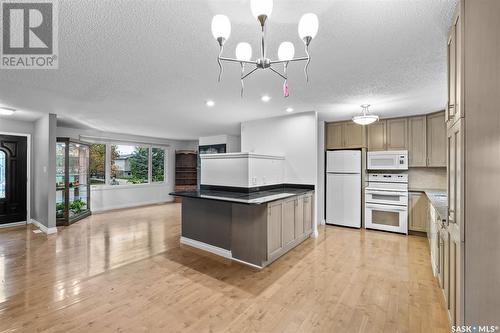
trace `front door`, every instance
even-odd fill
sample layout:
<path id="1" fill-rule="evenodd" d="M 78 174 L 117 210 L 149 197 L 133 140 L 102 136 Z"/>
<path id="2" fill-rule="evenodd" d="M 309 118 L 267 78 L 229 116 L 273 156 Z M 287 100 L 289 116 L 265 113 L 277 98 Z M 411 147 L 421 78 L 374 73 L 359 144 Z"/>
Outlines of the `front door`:
<path id="1" fill-rule="evenodd" d="M 19 222 L 26 221 L 27 215 L 26 201 L 27 189 L 27 137 L 0 135 L 0 224 Z"/>

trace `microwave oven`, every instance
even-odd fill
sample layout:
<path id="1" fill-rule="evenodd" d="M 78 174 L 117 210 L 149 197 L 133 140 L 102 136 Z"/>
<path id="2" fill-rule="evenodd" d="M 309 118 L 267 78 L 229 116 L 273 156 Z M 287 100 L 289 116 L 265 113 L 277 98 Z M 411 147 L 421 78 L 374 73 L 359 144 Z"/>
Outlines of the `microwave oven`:
<path id="1" fill-rule="evenodd" d="M 403 150 L 401 151 L 380 151 L 368 152 L 367 157 L 367 170 L 408 170 L 408 150 Z"/>

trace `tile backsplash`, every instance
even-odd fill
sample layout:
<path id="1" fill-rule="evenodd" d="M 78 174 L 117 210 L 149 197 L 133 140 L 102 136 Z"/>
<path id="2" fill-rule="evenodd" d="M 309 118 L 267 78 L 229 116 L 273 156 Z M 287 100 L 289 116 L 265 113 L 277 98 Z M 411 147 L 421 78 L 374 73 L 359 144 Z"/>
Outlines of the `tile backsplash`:
<path id="1" fill-rule="evenodd" d="M 445 167 L 437 168 L 427 168 L 424 167 L 420 168 L 409 168 L 408 172 L 409 178 L 409 189 L 441 189 L 446 190 L 447 186 L 447 170 Z"/>

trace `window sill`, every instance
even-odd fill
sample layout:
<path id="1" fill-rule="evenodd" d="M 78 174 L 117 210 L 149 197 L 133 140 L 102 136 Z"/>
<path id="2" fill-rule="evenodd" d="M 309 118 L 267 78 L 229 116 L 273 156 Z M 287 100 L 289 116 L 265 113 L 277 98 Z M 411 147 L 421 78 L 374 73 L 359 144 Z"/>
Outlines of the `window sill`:
<path id="1" fill-rule="evenodd" d="M 146 188 L 167 186 L 169 184 L 166 182 L 156 182 L 154 183 L 135 184 L 117 185 L 91 185 L 91 190 L 99 191 L 119 189 L 123 189 L 142 188 Z"/>

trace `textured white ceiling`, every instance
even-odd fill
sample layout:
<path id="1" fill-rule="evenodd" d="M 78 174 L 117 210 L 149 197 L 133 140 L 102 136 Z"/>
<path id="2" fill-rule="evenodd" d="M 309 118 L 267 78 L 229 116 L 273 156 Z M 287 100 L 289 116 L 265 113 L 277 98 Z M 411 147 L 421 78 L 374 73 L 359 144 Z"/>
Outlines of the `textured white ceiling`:
<path id="1" fill-rule="evenodd" d="M 251 14 L 248 0 L 127 0 L 60 0 L 59 32 L 60 70 L 0 71 L 0 104 L 21 110 L 14 118 L 33 120 L 38 112 L 58 114 L 62 124 L 108 131 L 180 139 L 191 139 L 206 135 L 238 132 L 240 121 L 282 115 L 290 105 L 296 112 L 314 110 L 325 120 L 347 119 L 359 112 L 361 103 L 372 103 L 372 111 L 383 117 L 431 112 L 443 109 L 446 101 L 446 35 L 457 0 L 332 1 L 276 0 L 268 29 L 268 54 L 275 58 L 279 42 L 288 40 L 296 44 L 296 55 L 303 55 L 302 44 L 297 33 L 297 22 L 304 12 L 314 12 L 319 15 L 320 27 L 318 35 L 311 45 L 310 83 L 305 82 L 301 64 L 293 64 L 289 69 L 290 98 L 282 98 L 282 81 L 269 71 L 259 71 L 246 81 L 246 92 L 244 98 L 239 97 L 239 65 L 226 64 L 222 83 L 216 83 L 218 69 L 216 61 L 218 46 L 211 36 L 210 27 L 212 15 L 227 14 L 232 21 L 232 34 L 226 45 L 226 56 L 233 56 L 237 42 L 249 41 L 257 54 L 259 42 L 259 29 Z M 261 94 L 269 94 L 272 98 L 268 104 L 260 101 Z M 216 101 L 215 107 L 207 108 L 204 103 L 208 98 Z"/>

